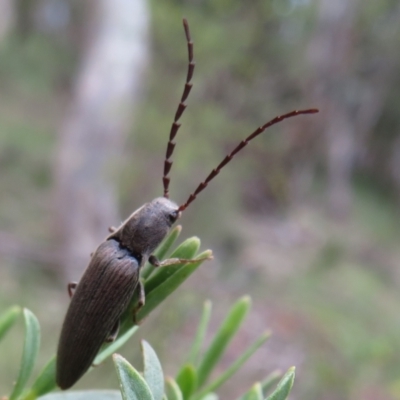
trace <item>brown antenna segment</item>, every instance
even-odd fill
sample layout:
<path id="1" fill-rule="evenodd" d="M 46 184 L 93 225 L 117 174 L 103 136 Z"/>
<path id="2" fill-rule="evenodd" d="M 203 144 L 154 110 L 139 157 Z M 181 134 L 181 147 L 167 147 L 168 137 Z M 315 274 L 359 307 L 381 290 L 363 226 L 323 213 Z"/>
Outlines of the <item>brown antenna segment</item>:
<path id="1" fill-rule="evenodd" d="M 206 188 L 209 182 L 216 177 L 224 166 L 229 163 L 236 154 L 242 149 L 253 139 L 263 132 L 268 128 L 286 119 L 297 116 L 301 114 L 313 114 L 318 112 L 318 109 L 309 109 L 305 110 L 293 111 L 292 112 L 276 117 L 258 128 L 251 134 L 245 139 L 241 141 L 233 151 L 225 157 L 221 163 L 214 169 L 211 172 L 208 176 L 197 188 L 189 197 L 187 201 L 179 207 L 179 211 L 184 211 L 196 198 L 199 193 Z"/>
<path id="2" fill-rule="evenodd" d="M 187 106 L 185 102 L 191 90 L 193 85 L 191 82 L 195 66 L 195 62 L 193 60 L 193 43 L 191 39 L 189 27 L 187 20 L 184 17 L 183 24 L 185 32 L 188 50 L 188 68 L 186 80 L 182 96 L 179 104 L 171 127 L 164 165 L 163 181 L 164 191 L 164 197 L 169 198 L 169 187 L 170 179 L 168 175 L 171 169 L 173 162 L 169 160 L 174 151 L 175 145 L 174 139 L 181 125 L 178 121 L 181 117 Z"/>

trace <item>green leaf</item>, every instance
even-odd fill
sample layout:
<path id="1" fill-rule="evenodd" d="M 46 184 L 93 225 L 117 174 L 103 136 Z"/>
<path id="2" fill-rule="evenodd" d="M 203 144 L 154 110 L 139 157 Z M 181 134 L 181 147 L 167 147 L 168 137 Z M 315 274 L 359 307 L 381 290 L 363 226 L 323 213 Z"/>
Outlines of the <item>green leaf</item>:
<path id="1" fill-rule="evenodd" d="M 142 347 L 143 358 L 144 364 L 144 373 L 143 371 L 144 378 L 151 390 L 154 400 L 162 400 L 164 392 L 164 378 L 162 368 L 159 360 L 155 352 L 151 346 L 147 342 L 143 340 L 141 343 Z"/>
<path id="2" fill-rule="evenodd" d="M 172 229 L 169 234 L 160 245 L 154 253 L 155 256 L 160 260 L 164 259 L 166 255 L 170 249 L 176 241 L 180 234 L 182 229 L 182 225 L 178 225 Z M 141 273 L 141 277 L 145 280 L 151 275 L 155 268 L 154 266 L 147 262 L 143 269 Z"/>
<path id="3" fill-rule="evenodd" d="M 192 364 L 185 364 L 181 369 L 176 377 L 176 381 L 182 393 L 183 399 L 187 400 L 193 394 L 197 387 L 197 374 L 195 369 Z"/>
<path id="4" fill-rule="evenodd" d="M 235 374 L 240 368 L 257 350 L 270 336 L 271 334 L 270 332 L 266 332 L 257 339 L 229 368 L 212 382 L 208 385 L 200 392 L 193 398 L 196 399 L 201 399 L 206 393 L 214 391 Z"/>
<path id="5" fill-rule="evenodd" d="M 254 384 L 250 390 L 243 396 L 242 396 L 241 400 L 263 400 L 263 396 L 261 383 L 257 382 L 259 383 Z"/>
<path id="6" fill-rule="evenodd" d="M 278 382 L 282 377 L 282 373 L 280 370 L 276 370 L 269 374 L 261 383 L 264 396 L 271 390 L 274 385 L 278 383 Z"/>
<path id="7" fill-rule="evenodd" d="M 145 285 L 146 296 L 147 295 L 175 273 L 180 269 L 184 267 L 184 264 L 178 264 L 174 265 L 156 268 L 156 269 L 150 278 L 146 280 Z M 197 237 L 193 237 L 186 240 L 172 253 L 170 258 L 175 258 L 190 259 L 194 258 L 200 247 L 200 241 Z"/>
<path id="8" fill-rule="evenodd" d="M 170 277 L 147 295 L 146 296 L 146 303 L 140 310 L 137 314 L 136 317 L 138 323 L 142 320 L 154 309 L 183 283 L 202 263 L 203 261 L 187 264 L 182 267 Z M 211 256 L 211 251 L 205 251 L 198 256 L 199 258 Z"/>
<path id="9" fill-rule="evenodd" d="M 44 394 L 48 393 L 56 388 L 55 374 L 56 366 L 56 358 L 54 355 L 50 360 L 45 366 L 33 384 L 30 390 L 23 396 L 23 400 L 33 400 L 40 396 L 44 395 Z"/>
<path id="10" fill-rule="evenodd" d="M 271 395 L 266 398 L 266 400 L 286 400 L 288 397 L 292 388 L 294 382 L 295 372 L 295 368 L 291 367 L 286 373 L 283 377 L 278 384 L 276 389 Z"/>
<path id="11" fill-rule="evenodd" d="M 0 341 L 8 331 L 14 324 L 16 320 L 19 316 L 21 313 L 21 307 L 17 306 L 12 306 L 0 316 Z"/>
<path id="12" fill-rule="evenodd" d="M 167 378 L 165 382 L 166 384 L 166 393 L 168 400 L 183 400 L 183 396 L 178 385 L 173 378 Z"/>
<path id="13" fill-rule="evenodd" d="M 132 335 L 137 331 L 139 327 L 135 325 L 135 326 L 132 327 L 121 336 L 116 339 L 113 343 L 107 344 L 105 348 L 101 350 L 95 359 L 94 362 L 95 365 L 101 364 L 103 361 L 114 353 L 127 342 Z"/>
<path id="14" fill-rule="evenodd" d="M 143 377 L 140 374 L 127 360 L 118 354 L 114 354 L 113 358 L 117 372 L 120 384 L 121 392 L 123 400 L 154 400 L 150 389 Z"/>
<path id="15" fill-rule="evenodd" d="M 120 391 L 112 390 L 85 390 L 81 391 L 72 391 L 60 393 L 53 393 L 42 397 L 38 400 L 122 400 L 122 397 Z"/>
<path id="16" fill-rule="evenodd" d="M 208 394 L 201 398 L 201 400 L 217 400 L 220 398 L 214 393 L 208 393 Z"/>
<path id="17" fill-rule="evenodd" d="M 208 300 L 204 302 L 202 314 L 193 345 L 190 351 L 188 359 L 188 363 L 196 365 L 200 355 L 201 348 L 203 344 L 211 314 L 212 305 L 211 301 Z"/>
<path id="18" fill-rule="evenodd" d="M 154 254 L 157 258 L 161 260 L 165 258 L 167 254 L 178 238 L 179 237 L 182 230 L 182 225 L 178 225 L 171 229 L 171 230 L 167 237 L 165 239 L 156 250 Z"/>
<path id="19" fill-rule="evenodd" d="M 38 352 L 40 344 L 40 328 L 38 320 L 31 311 L 25 308 L 23 311 L 25 326 L 25 334 L 24 345 L 19 375 L 9 400 L 16 400 L 21 394 L 32 372 Z"/>
<path id="20" fill-rule="evenodd" d="M 251 306 L 251 301 L 249 297 L 245 296 L 240 299 L 234 304 L 226 318 L 221 325 L 208 349 L 204 355 L 198 368 L 198 386 L 201 387 L 207 380 L 216 364 L 220 359 L 229 343 L 241 325 Z"/>
<path id="21" fill-rule="evenodd" d="M 23 400 L 35 400 L 38 396 L 42 396 L 56 388 L 55 375 L 55 370 L 56 368 L 55 363 L 56 359 L 54 355 L 40 373 L 29 391 L 23 396 Z M 118 349 L 137 331 L 138 327 L 134 326 L 128 331 L 120 337 L 114 342 L 109 345 L 99 352 L 94 362 L 95 365 L 101 364 L 104 360 L 114 353 Z"/>

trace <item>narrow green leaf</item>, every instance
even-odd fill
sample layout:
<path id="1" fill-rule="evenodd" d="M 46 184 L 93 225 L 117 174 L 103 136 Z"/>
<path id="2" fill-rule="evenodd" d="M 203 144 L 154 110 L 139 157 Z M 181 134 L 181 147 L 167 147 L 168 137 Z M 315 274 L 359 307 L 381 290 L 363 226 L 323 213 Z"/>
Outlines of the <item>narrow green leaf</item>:
<path id="1" fill-rule="evenodd" d="M 138 292 L 139 288 L 135 288 L 135 291 L 129 304 L 125 311 L 123 313 L 120 319 L 120 324 L 119 337 L 122 337 L 123 335 L 134 327 L 138 325 L 136 322 L 137 322 L 135 315 L 137 311 Z M 106 348 L 106 345 L 103 347 Z"/>
<path id="2" fill-rule="evenodd" d="M 201 398 L 201 400 L 217 400 L 220 398 L 214 393 L 208 393 L 208 394 Z"/>
<path id="3" fill-rule="evenodd" d="M 54 355 L 53 357 L 46 365 L 40 373 L 29 391 L 23 396 L 23 400 L 35 400 L 38 396 L 42 396 L 50 392 L 56 388 L 55 375 L 55 363 L 56 359 Z M 128 331 L 120 337 L 114 342 L 109 345 L 101 351 L 97 356 L 94 362 L 95 365 L 101 364 L 103 361 L 111 355 L 118 349 L 137 331 L 138 327 L 134 326 Z"/>
<path id="4" fill-rule="evenodd" d="M 241 399 L 246 400 L 263 400 L 263 396 L 261 383 L 257 382 L 252 387 Z"/>
<path id="5" fill-rule="evenodd" d="M 138 324 L 142 320 L 167 297 L 179 287 L 197 268 L 201 265 L 203 261 L 199 261 L 199 262 L 187 264 L 181 268 L 175 273 L 146 296 L 146 303 L 140 310 L 137 314 L 136 317 Z M 211 256 L 211 251 L 205 251 L 198 256 L 199 258 Z"/>
<path id="6" fill-rule="evenodd" d="M 173 378 L 166 378 L 165 385 L 166 383 L 166 393 L 168 400 L 183 400 L 183 398 L 182 394 L 178 385 Z"/>
<path id="7" fill-rule="evenodd" d="M 144 370 L 143 374 L 144 378 L 151 390 L 154 400 L 162 400 L 164 392 L 164 378 L 162 368 L 159 360 L 155 352 L 151 346 L 144 339 L 141 343 L 142 349 L 144 366 Z"/>
<path id="8" fill-rule="evenodd" d="M 52 393 L 41 398 L 38 400 L 122 400 L 121 392 L 116 390 L 83 390 L 81 391 L 73 391 L 58 393 Z"/>
<path id="9" fill-rule="evenodd" d="M 184 264 L 177 264 L 179 265 L 174 265 L 156 268 L 154 272 L 151 277 L 146 280 L 145 285 L 146 294 L 148 294 L 156 288 L 180 269 L 184 267 Z M 170 258 L 175 258 L 190 259 L 194 258 L 200 247 L 200 241 L 196 236 L 191 238 L 187 239 L 172 253 Z"/>
<path id="10" fill-rule="evenodd" d="M 271 373 L 261 382 L 263 394 L 265 396 L 271 390 L 273 386 L 277 384 L 278 382 L 282 377 L 282 373 L 280 370 L 276 370 Z"/>
<path id="11" fill-rule="evenodd" d="M 160 245 L 154 253 L 155 256 L 160 260 L 164 259 L 166 255 L 174 244 L 181 233 L 182 227 L 181 225 L 178 225 L 172 229 L 169 234 Z M 155 268 L 154 266 L 147 262 L 143 269 L 141 273 L 141 277 L 145 280 L 151 275 Z"/>
<path id="12" fill-rule="evenodd" d="M 196 366 L 200 355 L 201 348 L 203 344 L 206 333 L 208 326 L 211 314 L 212 305 L 211 301 L 208 300 L 204 302 L 202 314 L 193 345 L 190 351 L 188 359 L 188 362 Z"/>
<path id="13" fill-rule="evenodd" d="M 113 342 L 107 345 L 106 346 L 105 348 L 101 350 L 97 356 L 94 361 L 94 364 L 97 365 L 103 362 L 103 361 L 114 353 L 127 342 L 132 335 L 137 331 L 139 327 L 135 325 L 135 326 L 132 327 L 121 336 L 120 336 Z"/>
<path id="14" fill-rule="evenodd" d="M 201 387 L 207 380 L 216 364 L 220 359 L 229 343 L 232 339 L 237 331 L 240 327 L 251 306 L 251 301 L 249 297 L 245 296 L 240 299 L 234 304 L 229 313 L 221 325 L 208 349 L 204 355 L 198 367 L 198 387 Z"/>
<path id="15" fill-rule="evenodd" d="M 218 377 L 197 394 L 193 399 L 201 399 L 206 393 L 214 391 L 217 389 L 237 372 L 240 368 L 257 350 L 270 336 L 271 334 L 270 332 L 266 332 L 257 339 L 235 362 Z"/>
<path id="16" fill-rule="evenodd" d="M 185 364 L 181 369 L 177 375 L 176 380 L 177 383 L 180 388 L 184 400 L 189 399 L 192 394 L 193 394 L 197 387 L 197 374 L 195 368 L 192 364 Z"/>
<path id="17" fill-rule="evenodd" d="M 167 254 L 175 243 L 178 238 L 179 237 L 182 230 L 182 225 L 178 225 L 171 229 L 171 230 L 167 237 L 164 240 L 156 250 L 154 254 L 157 258 L 161 260 L 165 258 Z"/>
<path id="18" fill-rule="evenodd" d="M 271 395 L 266 398 L 266 400 L 286 400 L 288 397 L 292 388 L 294 382 L 295 372 L 295 367 L 291 367 L 286 373 L 283 377 L 278 384 L 276 389 Z"/>
<path id="19" fill-rule="evenodd" d="M 121 332 L 125 331 L 135 324 L 139 324 L 144 317 L 146 316 L 161 302 L 179 286 L 202 262 L 197 263 L 190 263 L 187 265 L 178 265 L 158 268 L 152 276 L 145 282 L 146 304 L 139 312 L 135 312 L 137 305 L 137 297 L 134 296 L 127 309 L 124 313 L 121 319 Z M 198 249 L 200 242 L 198 238 L 191 238 L 182 243 L 174 252 L 170 257 L 179 258 L 192 259 Z M 165 284 L 168 279 L 182 269 L 185 270 L 168 282 L 168 285 L 165 285 L 154 295 L 154 288 L 159 289 L 160 284 Z M 210 257 L 212 253 L 210 251 L 204 253 L 206 257 Z M 135 321 L 132 320 L 135 313 Z M 189 268 L 186 267 L 190 264 Z M 172 283 L 171 287 L 168 286 Z"/>
<path id="20" fill-rule="evenodd" d="M 113 358 L 120 384 L 120 387 L 123 400 L 154 400 L 151 391 L 143 377 L 140 374 L 127 360 L 118 354 L 114 354 Z"/>
<path id="21" fill-rule="evenodd" d="M 25 332 L 24 345 L 19 375 L 9 400 L 16 400 L 21 394 L 32 372 L 38 352 L 40 344 L 40 328 L 38 320 L 31 311 L 25 308 L 23 311 L 25 326 Z"/>
<path id="22" fill-rule="evenodd" d="M 32 386 L 30 390 L 23 396 L 23 400 L 33 400 L 40 396 L 41 396 L 50 392 L 56 388 L 55 375 L 56 364 L 55 366 L 56 357 L 54 355 L 39 374 Z"/>
<path id="23" fill-rule="evenodd" d="M 6 310 L 0 317 L 0 341 L 3 337 L 14 324 L 16 320 L 21 313 L 21 307 L 17 306 L 13 306 Z"/>

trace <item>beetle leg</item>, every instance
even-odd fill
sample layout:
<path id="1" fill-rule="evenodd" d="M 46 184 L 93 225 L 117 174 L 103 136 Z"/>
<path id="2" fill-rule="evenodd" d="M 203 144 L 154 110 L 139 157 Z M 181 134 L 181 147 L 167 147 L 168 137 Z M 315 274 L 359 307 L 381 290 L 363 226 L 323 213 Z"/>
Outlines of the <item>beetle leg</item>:
<path id="1" fill-rule="evenodd" d="M 110 343 L 115 341 L 118 335 L 120 327 L 120 320 L 117 320 L 117 321 L 111 331 L 107 337 L 105 341 L 105 343 Z M 97 364 L 93 362 L 91 366 L 94 367 L 94 368 L 99 366 L 101 364 Z"/>
<path id="2" fill-rule="evenodd" d="M 138 296 L 138 301 L 136 305 L 133 310 L 133 321 L 136 325 L 137 324 L 136 317 L 136 315 L 143 306 L 144 306 L 145 302 L 145 291 L 143 283 L 140 279 L 135 290 Z"/>
<path id="3" fill-rule="evenodd" d="M 105 343 L 110 343 L 115 341 L 118 335 L 120 327 L 120 320 L 117 320 L 117 321 L 111 331 L 107 337 L 105 341 Z M 97 367 L 101 364 L 97 364 L 93 362 L 91 366 L 93 367 Z"/>
<path id="4" fill-rule="evenodd" d="M 70 282 L 67 287 L 69 296 L 71 299 L 73 295 L 73 290 L 76 289 L 76 288 L 78 284 L 77 282 Z"/>
<path id="5" fill-rule="evenodd" d="M 212 259 L 214 257 L 210 256 L 201 258 L 191 259 L 172 258 L 161 261 L 160 261 L 153 255 L 151 255 L 148 260 L 150 264 L 154 266 L 155 267 L 163 267 L 173 265 L 178 265 L 183 264 L 194 263 Z"/>
<path id="6" fill-rule="evenodd" d="M 143 283 L 141 280 L 139 280 L 138 285 L 139 297 L 137 306 L 137 310 L 135 311 L 138 311 L 144 306 L 145 302 L 145 291 Z"/>
<path id="7" fill-rule="evenodd" d="M 117 338 L 120 326 L 120 321 L 118 320 L 115 324 L 107 338 L 105 342 L 108 343 L 115 341 L 116 337 Z"/>

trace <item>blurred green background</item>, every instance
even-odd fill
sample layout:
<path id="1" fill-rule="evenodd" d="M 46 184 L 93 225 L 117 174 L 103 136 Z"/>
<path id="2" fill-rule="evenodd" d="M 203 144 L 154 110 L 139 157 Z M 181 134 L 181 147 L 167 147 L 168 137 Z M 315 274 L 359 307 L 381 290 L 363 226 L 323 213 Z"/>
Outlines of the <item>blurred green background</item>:
<path id="1" fill-rule="evenodd" d="M 399 213 L 400 191 L 400 73 L 400 5 L 397 1 L 325 0 L 194 0 L 136 1 L 10 0 L 1 3 L 0 62 L 0 311 L 15 303 L 30 308 L 38 317 L 44 332 L 39 367 L 55 352 L 59 331 L 69 301 L 65 282 L 79 279 L 94 245 L 107 235 L 102 227 L 119 224 L 113 215 L 123 220 L 137 207 L 162 193 L 162 170 L 169 129 L 183 88 L 187 65 L 186 45 L 181 20 L 184 15 L 190 22 L 196 65 L 193 88 L 178 136 L 171 177 L 171 198 L 181 204 L 235 144 L 272 117 L 295 109 L 318 107 L 320 114 L 291 119 L 261 135 L 238 156 L 187 210 L 182 218 L 183 236 L 198 235 L 205 247 L 214 250 L 215 260 L 207 264 L 158 311 L 151 316 L 122 352 L 134 365 L 140 363 L 138 339 L 145 337 L 157 351 L 167 373 L 173 374 L 188 349 L 204 299 L 211 298 L 214 304 L 215 325 L 237 296 L 250 293 L 255 303 L 246 328 L 225 359 L 227 364 L 267 327 L 273 330 L 273 337 L 222 392 L 222 398 L 231 398 L 274 369 L 298 366 L 292 399 L 339 400 L 400 399 L 400 276 L 398 271 L 400 230 Z M 114 81 L 104 81 L 100 91 L 93 87 L 98 82 L 85 75 L 91 65 L 103 67 L 99 76 L 120 66 L 99 61 L 98 37 L 105 38 L 108 59 L 129 58 L 128 50 L 111 45 L 117 30 L 123 28 L 108 10 L 115 8 L 133 24 L 123 39 L 134 37 L 142 46 L 129 66 L 139 82 L 136 86 L 121 72 Z M 0 395 L 9 391 L 16 376 L 22 347 L 23 323 L 0 346 Z M 76 388 L 118 388 L 116 375 L 109 361 L 79 381 Z M 86 260 L 66 261 L 77 245 L 74 238 L 81 244 Z M 74 215 L 82 203 L 99 209 L 97 216 L 86 220 L 84 210 Z M 74 197 L 62 196 L 78 182 L 89 191 Z M 108 105 L 108 86 L 116 89 L 117 96 Z M 77 132 L 81 135 L 73 148 L 69 139 Z M 119 138 L 114 148 L 109 133 Z M 104 120 L 111 123 L 103 133 Z"/>

